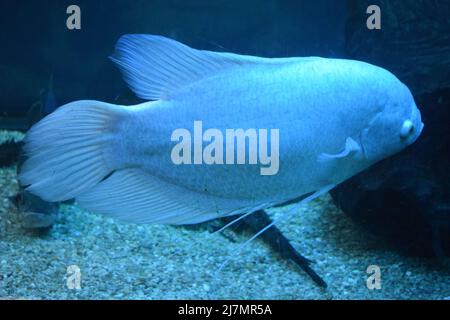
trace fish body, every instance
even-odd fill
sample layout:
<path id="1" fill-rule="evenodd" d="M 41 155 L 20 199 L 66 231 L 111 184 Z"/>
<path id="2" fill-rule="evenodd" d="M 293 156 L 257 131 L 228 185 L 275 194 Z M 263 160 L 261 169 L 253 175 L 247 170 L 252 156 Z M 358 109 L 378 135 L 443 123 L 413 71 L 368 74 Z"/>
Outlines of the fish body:
<path id="1" fill-rule="evenodd" d="M 172 40 L 156 36 L 126 35 L 119 42 L 113 59 L 121 69 L 130 87 L 142 98 L 152 100 L 129 108 L 94 101 L 78 101 L 62 107 L 29 131 L 25 147 L 30 157 L 25 164 L 21 175 L 21 183 L 28 185 L 28 189 L 50 202 L 76 197 L 81 205 L 93 211 L 104 213 L 134 222 L 195 223 L 227 215 L 267 208 L 315 191 L 338 184 L 378 161 L 401 150 L 417 139 L 423 128 L 419 112 L 408 88 L 389 72 L 373 65 L 351 60 L 312 58 L 280 58 L 279 60 L 192 49 Z M 171 137 L 178 128 L 199 134 L 202 149 L 209 144 L 201 138 L 208 128 L 225 133 L 228 129 L 278 130 L 278 140 L 271 136 L 267 140 L 269 150 L 277 143 L 278 166 L 274 174 L 262 175 L 260 166 L 247 162 L 243 164 L 174 164 L 172 153 L 175 143 Z M 196 133 L 195 123 L 201 121 L 202 131 Z M 220 141 L 223 150 L 228 151 L 226 141 Z"/>
<path id="2" fill-rule="evenodd" d="M 325 184 L 336 184 L 368 166 L 372 162 L 354 157 L 344 162 L 318 163 L 317 158 L 322 152 L 337 153 L 345 146 L 346 137 L 353 137 L 357 140 L 371 118 L 383 110 L 383 99 L 388 99 L 383 91 L 375 93 L 378 83 L 390 79 L 386 71 L 354 61 L 319 59 L 305 63 L 300 60 L 278 66 L 252 66 L 200 81 L 175 93 L 168 101 L 146 103 L 136 108 L 136 117 L 129 129 L 123 131 L 127 136 L 124 141 L 134 141 L 133 149 L 128 148 L 127 154 L 135 157 L 131 162 L 160 177 L 192 190 L 206 190 L 216 196 L 266 201 L 270 199 L 277 201 L 289 199 L 315 190 Z M 224 132 L 229 128 L 280 128 L 280 171 L 273 176 L 259 175 L 259 166 L 249 165 L 232 166 L 220 165 L 173 165 L 170 156 L 173 143 L 168 137 L 178 128 L 188 128 L 192 133 L 194 120 L 202 120 L 204 128 L 216 128 Z M 373 69 L 370 75 L 359 70 Z M 374 107 L 374 97 L 381 102 Z M 348 80 L 355 81 L 354 85 L 345 84 Z M 348 73 L 349 67 L 359 71 Z M 373 96 L 365 94 L 369 89 Z M 145 156 L 150 151 L 151 157 Z"/>

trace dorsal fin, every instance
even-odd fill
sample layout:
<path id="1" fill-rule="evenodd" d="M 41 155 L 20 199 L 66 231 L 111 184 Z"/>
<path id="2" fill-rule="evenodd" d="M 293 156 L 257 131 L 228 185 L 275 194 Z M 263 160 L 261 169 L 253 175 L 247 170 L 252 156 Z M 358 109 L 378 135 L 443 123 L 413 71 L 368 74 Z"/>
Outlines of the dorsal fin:
<path id="1" fill-rule="evenodd" d="M 141 99 L 156 100 L 167 98 L 168 94 L 184 86 L 199 80 L 219 73 L 231 68 L 248 64 L 281 62 L 292 59 L 274 59 L 240 55 L 229 53 L 206 51 L 194 49 L 176 41 L 160 36 L 136 34 L 132 35 L 124 35 L 117 41 L 115 53 L 111 58 L 120 68 L 128 85 Z"/>

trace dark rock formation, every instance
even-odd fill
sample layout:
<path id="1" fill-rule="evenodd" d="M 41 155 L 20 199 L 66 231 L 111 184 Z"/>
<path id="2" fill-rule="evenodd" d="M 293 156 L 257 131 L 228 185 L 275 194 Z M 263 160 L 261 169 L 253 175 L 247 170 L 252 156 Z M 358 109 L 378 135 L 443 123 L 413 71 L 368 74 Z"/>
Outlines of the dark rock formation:
<path id="1" fill-rule="evenodd" d="M 348 57 L 373 63 L 389 70 L 399 77 L 416 95 L 432 92 L 440 88 L 450 87 L 450 2 L 445 0 L 379 0 L 375 1 L 369 0 L 348 0 L 348 20 L 346 30 L 346 49 Z M 374 4 L 378 5 L 381 10 L 381 19 L 382 23 L 381 30 L 368 30 L 366 23 L 368 17 L 366 13 L 367 7 Z"/>
<path id="2" fill-rule="evenodd" d="M 16 142 L 12 140 L 8 140 L 0 144 L 0 168 L 14 165 L 18 161 L 21 151 L 22 146 L 22 142 Z"/>

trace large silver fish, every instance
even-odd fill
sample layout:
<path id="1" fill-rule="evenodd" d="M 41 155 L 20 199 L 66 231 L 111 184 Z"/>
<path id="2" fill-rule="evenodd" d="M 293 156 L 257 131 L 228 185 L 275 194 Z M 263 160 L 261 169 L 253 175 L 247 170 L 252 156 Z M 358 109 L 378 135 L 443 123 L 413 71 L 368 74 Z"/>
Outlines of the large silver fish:
<path id="1" fill-rule="evenodd" d="M 420 113 L 408 88 L 389 72 L 381 68 L 358 61 L 317 58 L 285 58 L 273 59 L 197 50 L 163 37 L 147 35 L 126 35 L 119 40 L 112 58 L 120 67 L 129 86 L 140 97 L 150 101 L 134 106 L 121 106 L 95 101 L 77 101 L 63 106 L 34 126 L 26 136 L 25 150 L 29 157 L 23 166 L 19 181 L 30 191 L 48 201 L 61 201 L 74 198 L 86 209 L 135 222 L 155 222 L 175 224 L 195 223 L 232 214 L 250 212 L 276 205 L 313 192 L 313 198 L 384 158 L 396 153 L 415 142 L 423 128 Z M 202 121 L 203 129 L 214 128 L 224 133 L 228 129 L 279 129 L 279 167 L 274 175 L 260 175 L 260 166 L 248 163 L 238 165 L 216 164 L 175 164 L 171 156 L 175 143 L 172 138 L 173 131 L 182 128 L 193 131 L 195 121 Z M 269 146 L 276 141 L 268 141 Z"/>

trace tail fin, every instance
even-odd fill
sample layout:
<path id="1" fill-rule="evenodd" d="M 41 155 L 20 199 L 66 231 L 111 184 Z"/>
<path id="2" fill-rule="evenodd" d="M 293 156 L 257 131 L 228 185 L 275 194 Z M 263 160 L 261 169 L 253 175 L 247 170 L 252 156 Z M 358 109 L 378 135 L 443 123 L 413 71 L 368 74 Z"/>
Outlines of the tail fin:
<path id="1" fill-rule="evenodd" d="M 127 114 L 127 110 L 123 107 L 96 101 L 77 101 L 63 106 L 42 120 L 30 129 L 26 136 L 24 148 L 25 153 L 28 158 L 23 165 L 19 177 L 20 183 L 33 193 L 47 201 L 64 201 L 90 190 L 112 172 L 117 166 L 113 152 L 120 119 Z"/>

